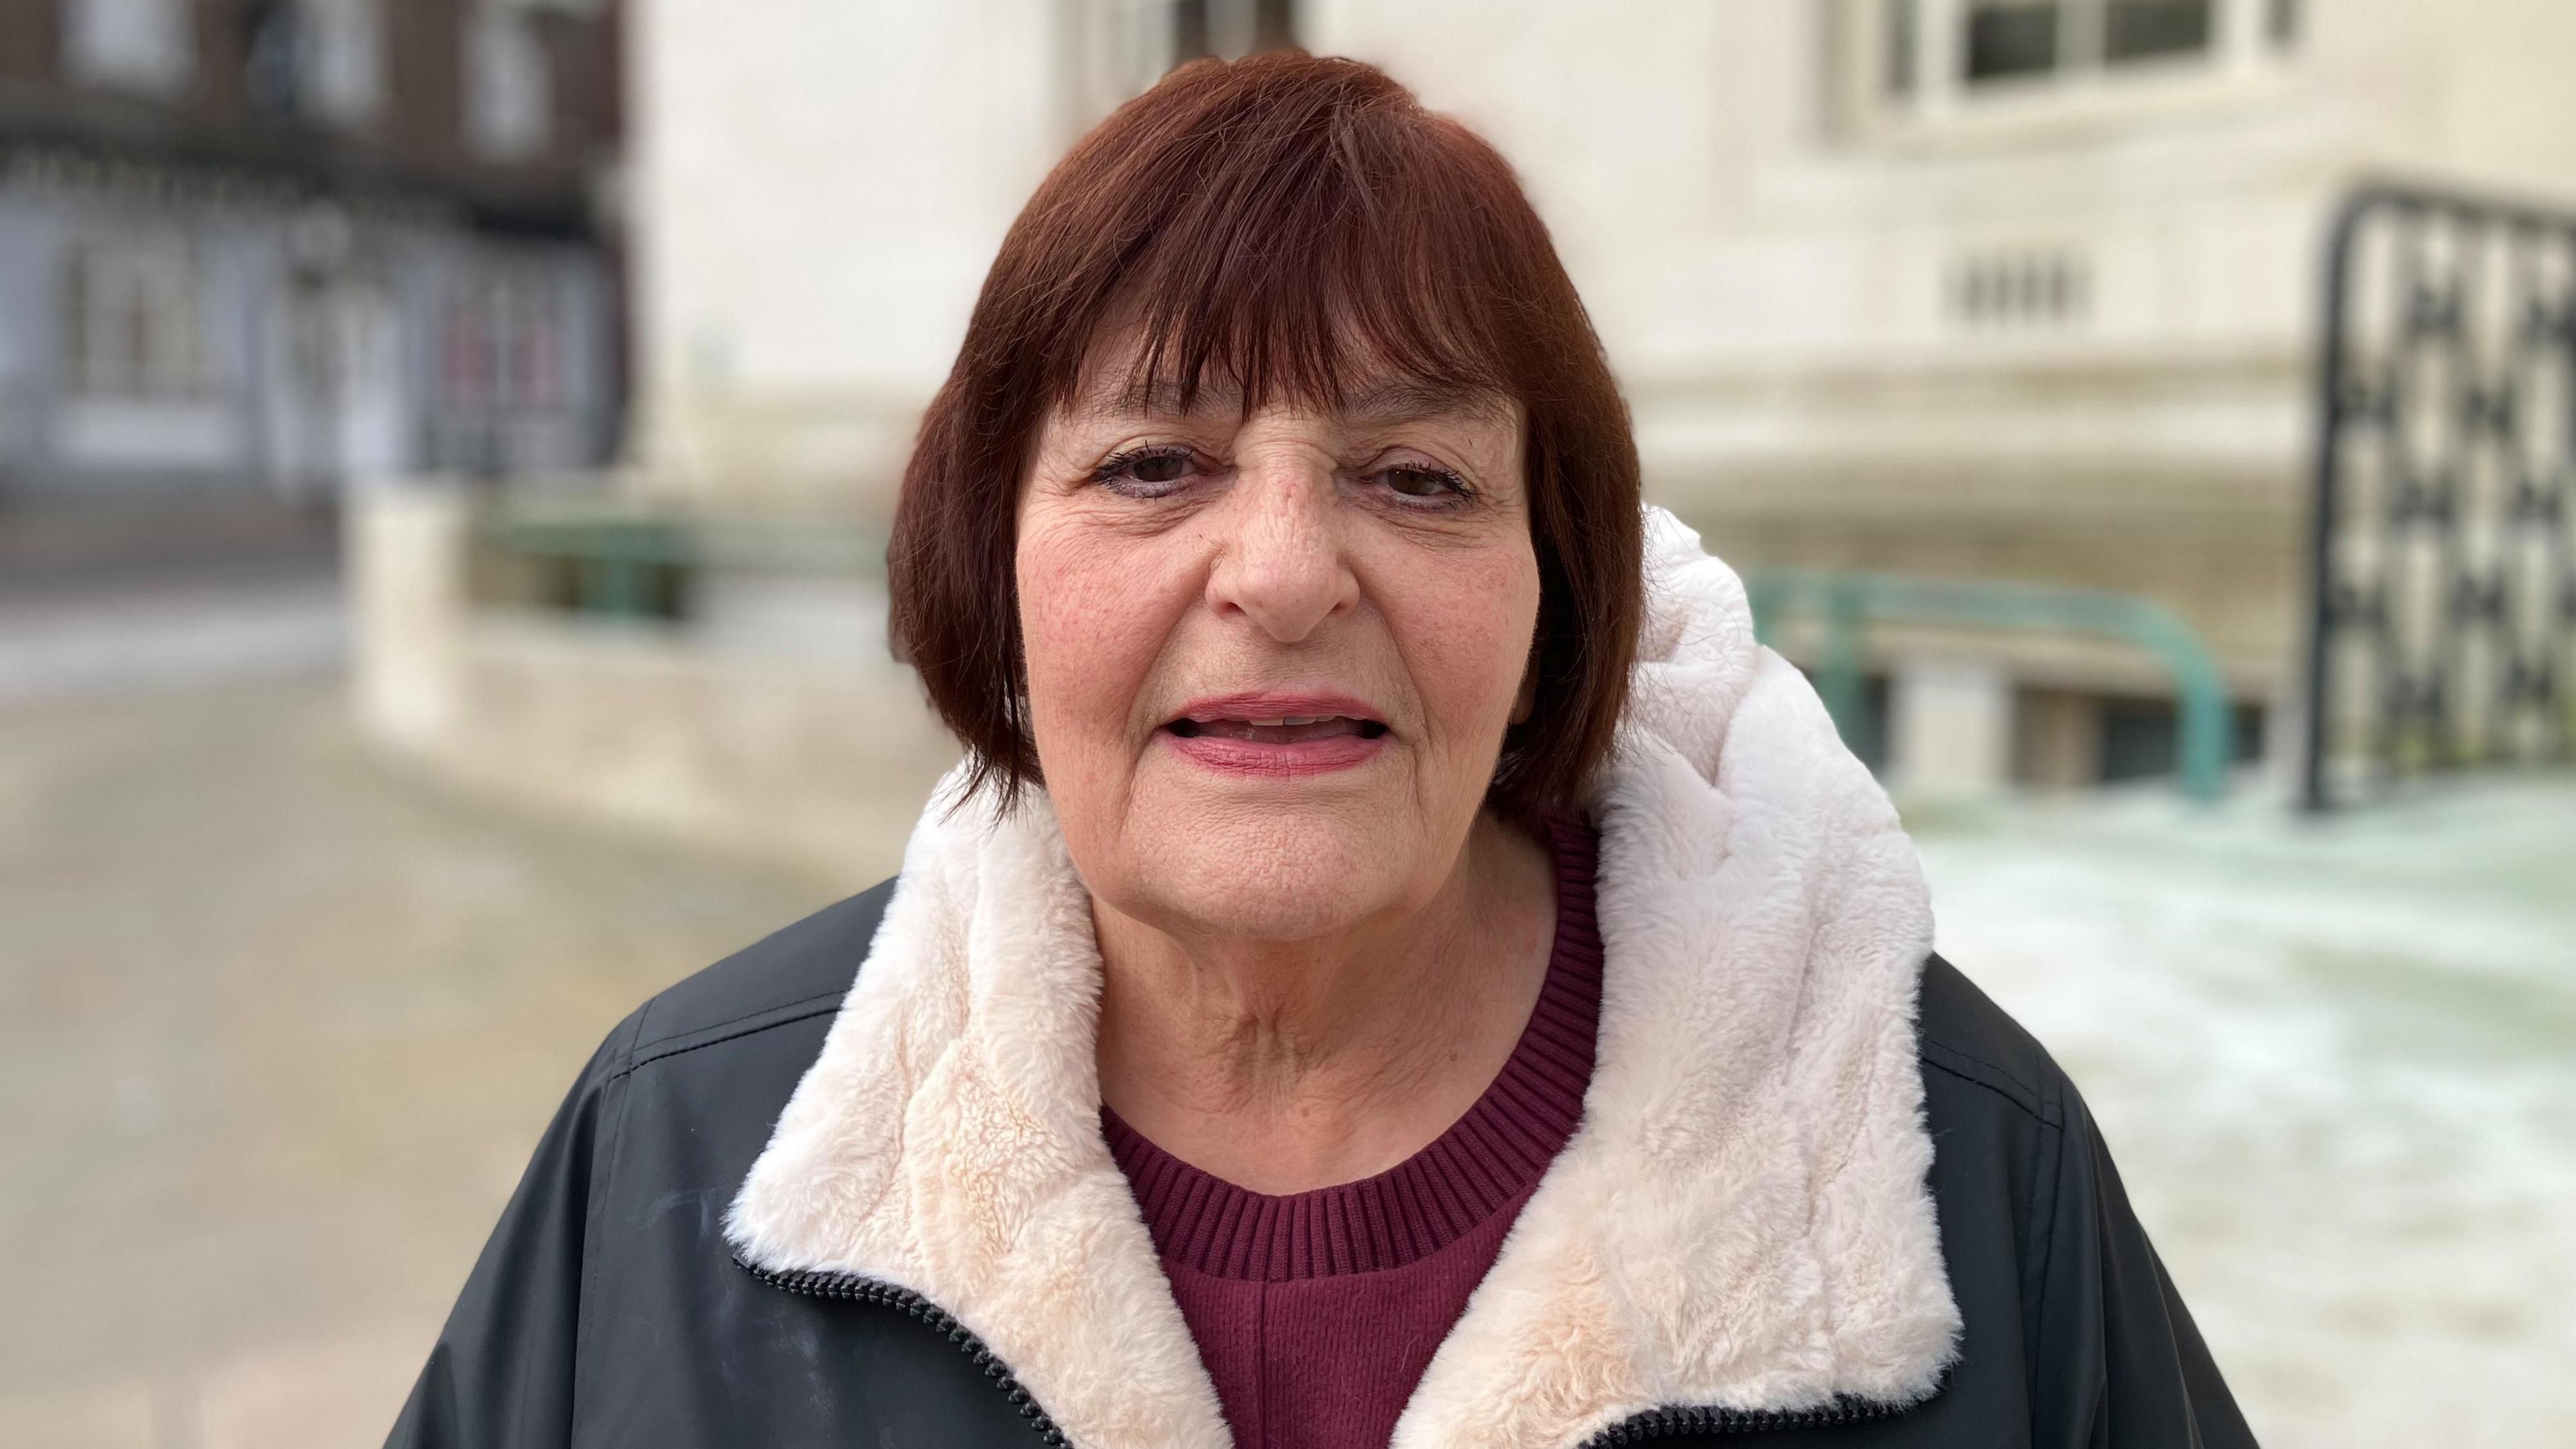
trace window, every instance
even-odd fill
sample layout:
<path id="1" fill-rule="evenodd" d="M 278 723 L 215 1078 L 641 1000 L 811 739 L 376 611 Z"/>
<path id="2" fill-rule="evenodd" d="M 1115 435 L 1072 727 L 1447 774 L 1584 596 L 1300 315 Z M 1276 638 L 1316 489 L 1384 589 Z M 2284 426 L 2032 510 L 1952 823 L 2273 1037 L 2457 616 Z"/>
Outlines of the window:
<path id="1" fill-rule="evenodd" d="M 2212 0 L 2109 0 L 2104 15 L 2102 61 L 2113 66 L 2169 55 L 2205 54 L 2212 49 Z"/>
<path id="2" fill-rule="evenodd" d="M 2165 57 L 2207 54 L 2213 47 L 2212 0 L 1972 0 L 1966 9 L 1965 78 L 1970 85 L 2059 72 L 2119 66 Z"/>
<path id="3" fill-rule="evenodd" d="M 301 109 L 306 39 L 298 7 L 290 0 L 257 0 L 244 11 L 244 26 L 247 39 L 244 67 L 244 93 L 252 109 L 272 117 L 294 117 Z"/>
<path id="4" fill-rule="evenodd" d="M 2137 68 L 2235 61 L 2283 50 L 2296 41 L 2302 8 L 2296 0 L 1875 0 L 1859 73 L 1875 76 L 1880 102 L 1915 110 L 1992 90 L 2024 90 L 2056 83 L 2115 77 Z"/>
<path id="5" fill-rule="evenodd" d="M 1918 11 L 1914 0 L 1881 0 L 1883 10 L 1882 21 L 1885 34 L 1885 89 L 1891 95 L 1902 97 L 1911 91 L 1918 62 Z"/>
<path id="6" fill-rule="evenodd" d="M 192 12 L 188 0 L 69 0 L 63 13 L 62 47 L 65 69 L 80 81 L 166 95 L 184 90 L 194 76 Z"/>
<path id="7" fill-rule="evenodd" d="M 374 117 L 381 98 L 381 34 L 376 0 L 257 0 L 245 12 L 249 41 L 245 69 L 245 92 L 254 109 L 275 117 L 360 127 Z"/>
<path id="8" fill-rule="evenodd" d="M 568 319 L 561 289 L 542 270 L 496 270 L 458 288 L 450 297 L 442 333 L 442 392 L 450 409 L 460 412 L 543 413 L 567 407 L 571 401 L 567 364 Z"/>
<path id="9" fill-rule="evenodd" d="M 557 292 L 543 275 L 531 274 L 499 289 L 498 336 L 502 346 L 505 394 L 515 408 L 527 411 L 549 411 L 562 408 L 568 400 L 564 350 L 564 321 Z"/>
<path id="10" fill-rule="evenodd" d="M 376 117 L 383 93 L 383 42 L 381 0 L 302 0 L 301 9 L 305 35 L 303 88 L 305 112 L 318 118 L 342 125 L 362 125 Z"/>
<path id="11" fill-rule="evenodd" d="M 465 122 L 469 143 L 480 154 L 498 159 L 525 159 L 542 151 L 549 139 L 552 98 L 548 59 L 536 20 L 527 5 L 497 0 L 481 0 L 465 28 L 467 101 Z"/>
<path id="12" fill-rule="evenodd" d="M 1295 44 L 1293 10 L 1289 0 L 1170 0 L 1171 65 L 1210 55 L 1233 59 L 1257 52 L 1291 47 Z"/>
<path id="13" fill-rule="evenodd" d="M 2043 74 L 2058 68 L 2063 6 L 2058 0 L 1982 0 L 1969 6 L 1966 17 L 1965 78 L 1972 84 Z"/>
<path id="14" fill-rule="evenodd" d="M 1295 0 L 1068 0 L 1075 32 L 1066 58 L 1072 63 L 1069 89 L 1075 100 L 1077 128 L 1086 127 L 1119 104 L 1150 87 L 1172 67 L 1203 56 L 1234 57 L 1297 45 L 1297 8 Z"/>
<path id="15" fill-rule="evenodd" d="M 74 391 L 87 396 L 168 399 L 202 396 L 212 385 L 199 272 L 188 246 L 178 237 L 143 235 L 95 239 L 73 248 L 64 289 L 66 373 Z"/>
<path id="16" fill-rule="evenodd" d="M 450 298 L 442 331 L 441 379 L 443 396 L 451 409 L 469 412 L 488 410 L 495 404 L 497 394 L 491 302 L 483 289 L 465 289 Z"/>

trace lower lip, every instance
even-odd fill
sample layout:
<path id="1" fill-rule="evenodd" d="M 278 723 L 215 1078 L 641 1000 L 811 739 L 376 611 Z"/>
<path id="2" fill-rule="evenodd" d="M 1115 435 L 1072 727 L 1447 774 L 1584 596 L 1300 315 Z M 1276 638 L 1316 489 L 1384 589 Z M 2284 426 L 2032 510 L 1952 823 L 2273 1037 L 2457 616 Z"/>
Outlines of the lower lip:
<path id="1" fill-rule="evenodd" d="M 1160 732 L 1163 742 L 1200 766 L 1220 773 L 1271 778 L 1292 778 L 1321 775 L 1355 768 L 1376 758 L 1387 747 L 1388 737 L 1339 736 L 1287 744 L 1274 744 L 1205 736 L 1183 737 L 1167 730 Z"/>

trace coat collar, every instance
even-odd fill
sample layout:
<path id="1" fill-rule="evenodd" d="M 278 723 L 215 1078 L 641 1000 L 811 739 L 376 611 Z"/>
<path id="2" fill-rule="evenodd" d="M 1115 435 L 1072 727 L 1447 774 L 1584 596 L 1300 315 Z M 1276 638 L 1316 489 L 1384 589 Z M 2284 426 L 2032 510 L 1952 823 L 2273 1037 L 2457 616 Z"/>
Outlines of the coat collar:
<path id="1" fill-rule="evenodd" d="M 1930 1395 L 1954 1353 L 1960 1323 L 1938 1247 L 1914 1028 L 1917 972 L 1931 945 L 1929 902 L 1909 840 L 1795 668 L 1756 644 L 1740 583 L 1668 514 L 1650 511 L 1648 621 L 1617 753 L 1588 809 L 1602 835 L 1597 900 L 1605 958 L 1599 1062 L 1579 1130 L 1544 1178 L 1399 1421 L 1394 1446 L 1570 1446 L 1633 1414 L 1672 1404 L 1791 1411 L 1845 1397 L 1901 1405 Z M 727 1216 L 728 1238 L 755 1267 L 852 1273 L 923 1294 L 981 1336 L 1077 1445 L 1219 1447 L 1229 1442 L 1218 1404 L 1132 1197 L 1101 1136 L 1094 1050 L 1100 970 L 1085 895 L 1042 798 L 1005 817 L 927 811 L 864 969 Z"/>

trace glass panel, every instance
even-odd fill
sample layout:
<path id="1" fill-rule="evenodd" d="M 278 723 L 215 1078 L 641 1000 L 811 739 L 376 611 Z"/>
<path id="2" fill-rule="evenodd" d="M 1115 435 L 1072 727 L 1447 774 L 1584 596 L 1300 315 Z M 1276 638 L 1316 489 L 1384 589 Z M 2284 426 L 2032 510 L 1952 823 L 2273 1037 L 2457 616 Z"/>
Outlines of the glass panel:
<path id="1" fill-rule="evenodd" d="M 486 0 L 475 13 L 468 32 L 466 132 L 477 153 L 494 158 L 523 158 L 539 152 L 548 144 L 551 107 L 551 76 L 543 44 L 527 11 Z"/>
<path id="2" fill-rule="evenodd" d="M 2106 16 L 2105 59 L 2113 64 L 2165 56 L 2206 52 L 2211 47 L 2212 0 L 2110 0 Z"/>
<path id="3" fill-rule="evenodd" d="M 243 82 L 245 96 L 255 110 L 274 116 L 292 116 L 300 109 L 304 88 L 302 78 L 308 62 L 308 40 L 300 8 L 281 0 L 262 0 L 246 8 L 243 22 L 247 40 Z"/>
<path id="4" fill-rule="evenodd" d="M 2062 4 L 2052 0 L 1977 0 L 1969 6 L 1965 78 L 1972 84 L 2048 73 L 2057 67 Z"/>
<path id="5" fill-rule="evenodd" d="M 1917 59 L 1917 18 L 1918 0 L 1881 0 L 1886 66 L 1884 83 L 1887 94 L 1900 97 L 1911 94 Z"/>
<path id="6" fill-rule="evenodd" d="M 66 294 L 66 359 L 74 389 L 85 394 L 142 397 L 182 397 L 201 392 L 212 379 L 198 278 L 190 249 L 176 237 L 144 235 L 86 241 L 72 252 Z"/>
<path id="7" fill-rule="evenodd" d="M 1294 0 L 1170 0 L 1166 12 L 1170 15 L 1174 66 L 1206 55 L 1236 60 L 1260 51 L 1293 47 L 1297 41 Z"/>
<path id="8" fill-rule="evenodd" d="M 1264 51 L 1293 48 L 1298 44 L 1294 0 L 1256 0 L 1255 49 Z"/>
<path id="9" fill-rule="evenodd" d="M 1176 0 L 1171 7 L 1172 65 L 1176 66 L 1212 53 L 1207 0 Z"/>
<path id="10" fill-rule="evenodd" d="M 473 410 L 491 407 L 495 396 L 494 331 L 490 314 L 494 306 L 486 292 L 478 288 L 461 289 L 451 297 L 443 330 L 442 389 L 449 404 L 456 409 Z"/>
<path id="11" fill-rule="evenodd" d="M 2302 7 L 2298 0 L 2269 0 L 2269 35 L 2274 44 L 2287 48 L 2298 39 Z"/>
<path id="12" fill-rule="evenodd" d="M 302 0 L 307 44 L 303 82 L 306 110 L 344 125 L 361 123 L 375 116 L 382 96 L 382 26 L 378 0 Z"/>
<path id="13" fill-rule="evenodd" d="M 194 62 L 191 8 L 178 0 L 73 0 L 62 13 L 64 61 L 72 75 L 81 80 L 167 93 L 181 89 L 189 81 Z"/>

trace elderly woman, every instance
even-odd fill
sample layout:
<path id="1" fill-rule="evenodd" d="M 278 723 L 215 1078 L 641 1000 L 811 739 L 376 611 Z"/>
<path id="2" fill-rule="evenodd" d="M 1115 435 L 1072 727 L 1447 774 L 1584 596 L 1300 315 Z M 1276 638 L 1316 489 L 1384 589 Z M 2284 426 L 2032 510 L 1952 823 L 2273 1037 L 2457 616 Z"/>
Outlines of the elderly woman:
<path id="1" fill-rule="evenodd" d="M 1612 376 L 1544 229 L 1495 152 L 1360 64 L 1279 56 L 1187 67 L 1101 125 L 1049 176 L 1004 242 L 906 476 L 889 560 L 895 637 L 969 753 L 912 835 L 901 874 L 663 992 L 611 1033 L 550 1130 L 421 1377 L 393 1441 L 418 1446 L 1516 1446 L 1763 1441 L 1904 1446 L 2244 1445 L 2251 1438 L 2124 1197 L 2085 1108 L 2046 1054 L 1930 949 L 1931 914 L 1909 841 L 1795 669 L 1755 644 L 1742 589 L 1685 528 L 1640 504 L 1637 457 Z"/>

